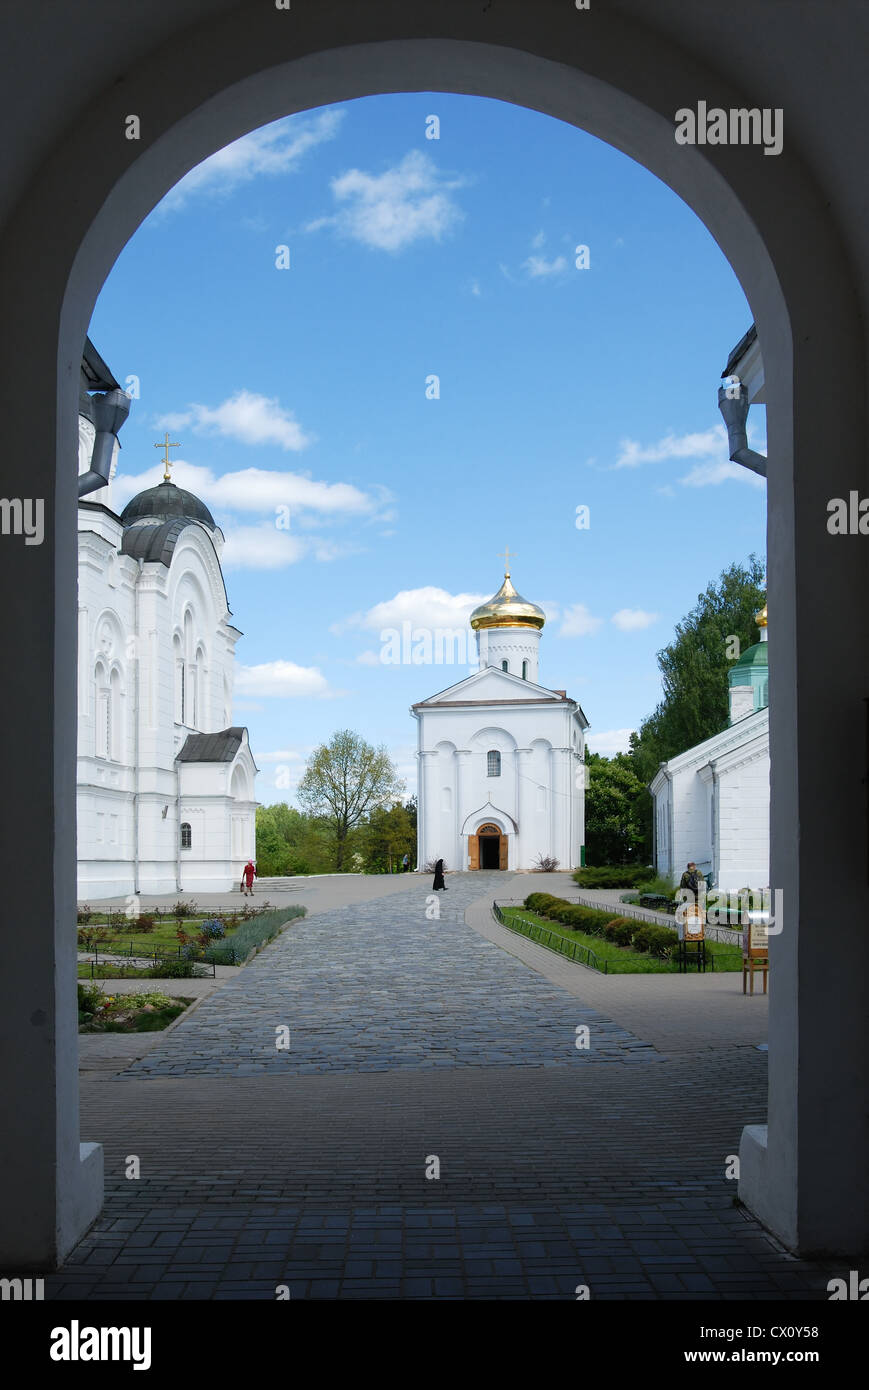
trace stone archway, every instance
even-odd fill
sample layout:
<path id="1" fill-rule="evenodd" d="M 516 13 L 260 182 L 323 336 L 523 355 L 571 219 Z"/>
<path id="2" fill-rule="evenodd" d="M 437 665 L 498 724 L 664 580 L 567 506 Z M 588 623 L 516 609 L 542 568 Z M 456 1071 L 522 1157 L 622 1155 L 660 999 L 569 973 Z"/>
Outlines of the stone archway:
<path id="1" fill-rule="evenodd" d="M 470 870 L 504 870 L 508 869 L 509 851 L 509 837 L 495 822 L 485 822 L 472 834 L 468 836 L 468 861 Z"/>
<path id="2" fill-rule="evenodd" d="M 444 90 L 514 101 L 582 127 L 643 163 L 692 206 L 724 250 L 751 303 L 765 351 L 769 438 L 769 597 L 777 618 L 771 640 L 778 679 L 771 693 L 772 879 L 787 903 L 787 927 L 773 943 L 770 1129 L 745 1138 L 741 1192 L 790 1248 L 852 1250 L 866 1244 L 869 1214 L 849 1200 L 868 1164 L 869 1125 L 861 1103 L 869 1063 L 857 986 L 866 972 L 865 901 L 866 803 L 853 751 L 864 748 L 862 664 L 817 662 L 816 639 L 848 647 L 865 625 L 866 560 L 858 547 L 829 539 L 822 524 L 827 496 L 848 494 L 863 475 L 865 346 L 850 256 L 824 191 L 807 172 L 816 162 L 797 134 L 775 160 L 753 150 L 680 148 L 673 139 L 673 112 L 697 99 L 726 108 L 746 105 L 744 91 L 722 76 L 713 33 L 690 55 L 651 17 L 641 25 L 613 7 L 530 7 L 518 0 L 475 9 L 447 0 L 432 13 L 376 0 L 362 8 L 344 0 L 297 17 L 252 1 L 167 28 L 134 14 L 99 46 L 104 84 L 73 119 L 49 109 L 0 241 L 0 289 L 16 331 L 0 340 L 7 470 L 28 460 L 27 491 L 46 500 L 46 546 L 0 548 L 0 581 L 11 598 L 10 618 L 33 638 L 18 654 L 18 680 L 2 690 L 5 727 L 28 734 L 10 741 L 1 824 L 7 843 L 25 844 L 32 930 L 17 935 L 0 997 L 4 1036 L 16 1045 L 0 1184 L 5 1263 L 40 1268 L 61 1260 L 100 1208 L 101 1174 L 97 1148 L 79 1149 L 74 985 L 75 769 L 75 459 L 78 361 L 96 295 L 114 260 L 148 211 L 190 167 L 250 129 L 297 110 L 379 92 Z M 829 952 L 815 924 L 837 921 L 837 951 Z M 40 410 L 33 411 L 20 383 L 39 384 Z M 130 112 L 140 121 L 136 143 L 123 133 Z M 4 495 L 20 492 L 20 478 L 10 472 Z M 829 1087 L 829 1057 L 836 1057 L 836 1092 Z M 807 126 L 828 119 L 815 103 Z M 822 757 L 815 745 L 821 727 L 827 731 Z"/>

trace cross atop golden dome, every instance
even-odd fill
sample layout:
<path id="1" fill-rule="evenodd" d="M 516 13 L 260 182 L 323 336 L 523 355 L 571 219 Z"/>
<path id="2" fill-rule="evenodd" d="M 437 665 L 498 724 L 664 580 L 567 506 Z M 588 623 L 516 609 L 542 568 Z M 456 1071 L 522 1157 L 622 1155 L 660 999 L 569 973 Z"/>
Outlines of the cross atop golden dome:
<path id="1" fill-rule="evenodd" d="M 545 622 L 545 614 L 539 606 L 527 600 L 517 592 L 511 581 L 509 564 L 511 553 L 508 548 L 504 551 L 505 567 L 505 577 L 500 589 L 491 599 L 477 607 L 471 614 L 470 625 L 475 630 L 508 627 L 532 627 L 541 630 Z"/>

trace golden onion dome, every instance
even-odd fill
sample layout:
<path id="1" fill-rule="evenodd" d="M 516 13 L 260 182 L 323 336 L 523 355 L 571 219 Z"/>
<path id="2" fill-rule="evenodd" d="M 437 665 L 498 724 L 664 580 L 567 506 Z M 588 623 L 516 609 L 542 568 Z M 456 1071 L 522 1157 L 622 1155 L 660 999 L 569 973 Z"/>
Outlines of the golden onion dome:
<path id="1" fill-rule="evenodd" d="M 766 602 L 762 609 L 755 616 L 755 624 L 760 628 L 764 628 L 768 626 L 767 607 Z"/>
<path id="2" fill-rule="evenodd" d="M 524 598 L 514 589 L 508 569 L 501 587 L 493 597 L 476 608 L 471 614 L 470 625 L 475 630 L 505 627 L 532 627 L 541 630 L 545 622 L 545 612 L 538 606 Z"/>

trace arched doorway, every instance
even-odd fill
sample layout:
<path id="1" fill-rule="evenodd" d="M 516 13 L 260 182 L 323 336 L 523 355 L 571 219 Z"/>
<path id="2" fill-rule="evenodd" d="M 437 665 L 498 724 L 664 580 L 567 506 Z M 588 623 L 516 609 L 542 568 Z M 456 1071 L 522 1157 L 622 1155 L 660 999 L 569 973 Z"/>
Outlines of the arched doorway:
<path id="1" fill-rule="evenodd" d="M 478 842 L 477 859 L 477 866 L 481 869 L 501 870 L 507 868 L 508 850 L 508 838 L 495 823 L 487 822 L 480 826 L 474 837 Z M 471 850 L 471 863 L 475 856 Z"/>
<path id="2" fill-rule="evenodd" d="M 859 1249 L 868 1229 L 849 1197 L 869 1155 L 869 1125 L 855 1098 L 866 1092 L 869 1049 L 856 1045 L 866 1026 L 856 991 L 865 968 L 865 796 L 853 752 L 865 744 L 862 664 L 817 662 L 817 636 L 848 647 L 865 626 L 857 596 L 866 593 L 866 560 L 859 546 L 830 541 L 823 524 L 827 496 L 846 496 L 863 473 L 865 346 L 849 251 L 797 132 L 780 157 L 765 160 L 760 151 L 676 146 L 672 114 L 691 100 L 727 108 L 745 106 L 745 89 L 723 75 L 715 33 L 670 36 L 651 11 L 640 26 L 612 7 L 535 9 L 511 1 L 497 7 L 395 7 L 383 0 L 359 8 L 348 0 L 305 15 L 304 25 L 258 2 L 140 33 L 135 16 L 102 46 L 99 86 L 86 89 L 87 120 L 47 115 L 18 187 L 26 189 L 3 231 L 0 290 L 20 331 L 0 343 L 0 380 L 9 384 L 5 460 L 29 459 L 27 490 L 46 501 L 46 545 L 0 549 L 0 582 L 14 599 L 12 617 L 32 635 L 17 657 L 19 680 L 2 691 L 6 727 L 28 731 L 8 747 L 1 825 L 7 842 L 26 845 L 31 927 L 16 938 L 0 1005 L 10 1038 L 39 1037 L 45 1045 L 22 1050 L 6 1077 L 12 1092 L 1 1187 L 6 1263 L 52 1264 L 69 1249 L 100 1208 L 102 1165 L 95 1146 L 79 1147 L 76 1077 L 75 942 L 68 930 L 75 902 L 75 705 L 75 434 L 78 364 L 96 294 L 120 250 L 152 207 L 189 168 L 248 131 L 291 112 L 380 92 L 445 90 L 512 100 L 580 126 L 640 161 L 686 200 L 723 248 L 751 303 L 766 351 L 769 441 L 769 597 L 778 621 L 772 640 L 778 678 L 771 695 L 772 878 L 791 916 L 774 943 L 770 1049 L 772 1108 L 769 1134 L 747 1136 L 742 1190 L 752 1206 L 793 1249 Z M 832 956 L 819 931 L 799 927 L 833 919 L 842 927 Z M 38 381 L 44 407 L 35 413 L 13 384 Z M 132 140 L 123 135 L 127 113 L 137 113 L 141 128 Z M 828 1057 L 837 1056 L 837 1092 L 830 1096 Z M 807 119 L 814 130 L 828 119 L 820 102 Z M 92 159 L 93 131 L 105 132 L 98 159 Z M 19 1201 L 22 1180 L 29 1183 L 30 1205 Z M 836 411 L 817 410 L 819 399 L 841 404 Z M 10 473 L 6 496 L 21 487 Z M 823 727 L 823 755 L 814 748 Z"/>

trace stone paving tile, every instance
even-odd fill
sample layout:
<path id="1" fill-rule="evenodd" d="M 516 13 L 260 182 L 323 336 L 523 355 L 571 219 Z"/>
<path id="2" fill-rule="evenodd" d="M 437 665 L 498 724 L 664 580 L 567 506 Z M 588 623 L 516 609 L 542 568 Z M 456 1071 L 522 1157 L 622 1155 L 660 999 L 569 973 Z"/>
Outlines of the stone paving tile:
<path id="1" fill-rule="evenodd" d="M 569 989 L 464 925 L 465 906 L 482 894 L 503 896 L 504 875 L 452 876 L 438 922 L 424 918 L 429 883 L 410 879 L 354 906 L 327 906 L 287 932 L 168 1035 L 88 1071 L 82 1083 L 82 1134 L 105 1143 L 106 1207 L 95 1226 L 45 1288 L 58 1300 L 274 1300 L 277 1285 L 288 1284 L 294 1299 L 482 1300 L 575 1299 L 577 1285 L 588 1284 L 592 1300 L 824 1299 L 832 1268 L 791 1259 L 734 1202 L 723 1168 L 744 1124 L 764 1121 L 767 1056 L 728 1040 L 721 1000 L 717 1043 L 691 1051 L 691 1028 L 670 1024 L 661 1036 L 680 1037 L 676 1054 L 656 1049 L 596 1008 L 600 992 L 581 993 L 584 973 L 571 975 Z M 134 1183 L 123 1176 L 128 1153 L 140 1155 L 143 1177 Z M 592 1049 L 576 1050 L 575 1027 L 590 1022 Z M 440 1180 L 427 1182 L 424 1166 L 432 1153 L 443 1160 Z M 291 1029 L 291 1052 L 275 1051 L 275 1027 Z M 654 1004 L 635 1004 L 633 1018 L 651 1017 Z"/>
<path id="2" fill-rule="evenodd" d="M 215 1075 L 297 1075 L 478 1066 L 498 1067 L 614 1061 L 647 1064 L 662 1059 L 650 1045 L 544 978 L 464 924 L 466 907 L 485 892 L 494 896 L 504 882 L 503 874 L 456 875 L 446 894 L 438 895 L 439 921 L 425 918 L 429 880 L 408 879 L 404 891 L 379 899 L 319 913 L 294 925 L 122 1074 L 128 1077 Z M 576 1049 L 576 1027 L 585 1024 L 591 1029 L 589 1049 Z M 290 1028 L 290 1050 L 276 1049 L 276 1027 Z"/>

